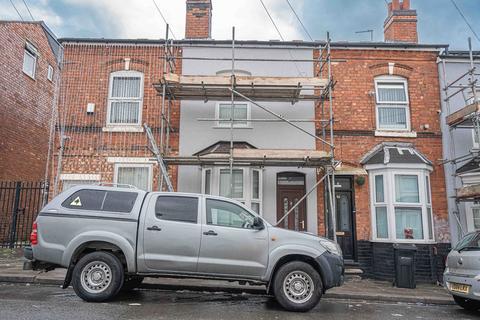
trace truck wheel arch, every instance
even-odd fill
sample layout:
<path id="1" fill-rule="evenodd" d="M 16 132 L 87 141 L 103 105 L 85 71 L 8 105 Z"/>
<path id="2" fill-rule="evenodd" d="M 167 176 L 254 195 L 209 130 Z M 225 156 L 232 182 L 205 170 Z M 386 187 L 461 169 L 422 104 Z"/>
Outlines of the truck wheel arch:
<path id="1" fill-rule="evenodd" d="M 323 282 L 324 278 L 324 272 L 321 267 L 314 258 L 308 255 L 302 254 L 288 254 L 278 259 L 273 268 L 268 281 L 267 287 L 267 291 L 270 295 L 272 287 L 271 285 L 276 273 L 282 265 L 294 261 L 301 261 L 307 263 L 313 267 L 319 274 Z"/>

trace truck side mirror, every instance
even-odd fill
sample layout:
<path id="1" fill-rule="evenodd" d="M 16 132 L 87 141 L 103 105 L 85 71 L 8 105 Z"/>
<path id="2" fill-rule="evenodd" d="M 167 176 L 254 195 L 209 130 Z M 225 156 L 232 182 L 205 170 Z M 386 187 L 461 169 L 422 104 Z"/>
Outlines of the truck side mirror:
<path id="1" fill-rule="evenodd" d="M 262 219 L 258 217 L 254 217 L 253 224 L 253 229 L 258 230 L 263 230 L 265 227 Z"/>

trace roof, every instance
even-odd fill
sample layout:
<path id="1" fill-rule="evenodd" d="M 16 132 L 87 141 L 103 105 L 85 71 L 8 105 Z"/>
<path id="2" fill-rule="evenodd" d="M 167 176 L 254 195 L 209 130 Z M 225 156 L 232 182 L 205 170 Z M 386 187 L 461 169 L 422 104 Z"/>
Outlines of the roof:
<path id="1" fill-rule="evenodd" d="M 229 154 L 230 150 L 230 141 L 219 141 L 214 144 L 210 145 L 210 146 L 199 151 L 193 154 L 193 156 L 202 156 L 210 154 Z M 234 141 L 233 143 L 234 149 L 255 149 L 257 148 L 247 142 L 243 141 Z"/>
<path id="2" fill-rule="evenodd" d="M 48 42 L 53 54 L 59 64 L 63 57 L 62 49 L 62 46 L 58 39 L 51 29 L 46 25 L 44 21 L 29 21 L 7 20 L 0 20 L 0 23 L 8 23 L 27 24 L 31 24 L 40 25 L 43 29 L 45 33 Z"/>
<path id="3" fill-rule="evenodd" d="M 268 166 L 275 167 L 282 167 L 286 166 L 293 167 L 309 167 L 316 168 L 331 164 L 330 154 L 324 151 L 305 149 L 265 149 L 243 148 L 234 148 L 233 152 L 234 166 L 245 166 L 264 167 Z M 216 152 L 206 153 L 206 154 L 190 156 L 172 156 L 163 158 L 166 163 L 172 165 L 195 165 L 228 166 L 230 163 L 230 156 L 229 152 L 224 153 Z"/>
<path id="4" fill-rule="evenodd" d="M 381 164 L 421 164 L 432 165 L 432 162 L 425 157 L 422 153 L 415 149 L 411 143 L 385 142 L 380 144 L 375 147 L 369 152 L 364 156 L 360 163 L 364 165 Z"/>
<path id="5" fill-rule="evenodd" d="M 470 59 L 470 55 L 469 51 L 465 50 L 446 50 L 439 56 L 442 58 L 466 59 L 468 60 Z M 475 60 L 480 60 L 480 51 L 473 51 L 472 54 Z"/>
<path id="6" fill-rule="evenodd" d="M 456 172 L 458 174 L 463 174 L 468 173 L 479 172 L 480 170 L 480 158 L 476 157 L 475 157 L 457 169 Z"/>
<path id="7" fill-rule="evenodd" d="M 332 48 L 358 48 L 381 49 L 395 49 L 416 50 L 420 49 L 425 50 L 440 51 L 448 49 L 448 44 L 422 44 L 398 42 L 374 42 L 362 41 L 358 42 L 344 41 L 333 41 L 331 44 Z M 322 40 L 311 41 L 295 40 L 291 41 L 269 40 L 235 40 L 235 46 L 251 46 L 274 47 L 285 47 L 314 48 L 326 45 L 326 41 Z M 154 44 L 161 45 L 165 45 L 165 39 L 136 39 L 114 38 L 88 38 L 66 37 L 58 39 L 62 43 L 81 43 L 104 44 L 136 44 L 140 45 L 145 44 L 150 45 Z M 172 40 L 173 45 L 196 46 L 215 45 L 222 46 L 220 45 L 231 46 L 232 40 L 197 39 L 184 39 L 180 40 Z"/>

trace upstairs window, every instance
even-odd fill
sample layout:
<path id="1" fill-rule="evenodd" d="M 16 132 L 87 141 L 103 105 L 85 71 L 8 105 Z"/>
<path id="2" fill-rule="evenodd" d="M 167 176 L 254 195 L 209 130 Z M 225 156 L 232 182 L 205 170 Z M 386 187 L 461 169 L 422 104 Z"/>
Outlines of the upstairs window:
<path id="1" fill-rule="evenodd" d="M 31 43 L 27 42 L 25 46 L 24 53 L 23 68 L 23 72 L 33 79 L 35 78 L 36 66 L 37 62 L 38 52 L 37 48 L 33 45 Z"/>
<path id="2" fill-rule="evenodd" d="M 409 105 L 407 81 L 405 79 L 398 77 L 380 77 L 375 80 L 376 101 L 377 130 L 410 131 L 410 122 Z"/>
<path id="3" fill-rule="evenodd" d="M 141 125 L 141 115 L 143 100 L 143 74 L 135 71 L 122 71 L 112 73 L 110 79 L 109 97 L 108 106 L 108 115 L 107 124 L 112 125 Z"/>
<path id="4" fill-rule="evenodd" d="M 233 113 L 234 115 L 233 119 L 234 121 L 233 126 L 236 128 L 248 128 L 250 125 L 250 105 L 247 103 L 234 103 L 234 109 Z M 216 113 L 218 121 L 217 122 L 217 127 L 222 127 L 228 128 L 231 126 L 232 112 L 232 105 L 229 101 L 225 103 L 218 103 Z"/>

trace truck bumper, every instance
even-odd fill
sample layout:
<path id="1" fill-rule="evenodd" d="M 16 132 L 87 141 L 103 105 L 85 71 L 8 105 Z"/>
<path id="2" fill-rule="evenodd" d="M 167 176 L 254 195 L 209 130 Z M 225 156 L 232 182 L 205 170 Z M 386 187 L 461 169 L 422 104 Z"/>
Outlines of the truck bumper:
<path id="1" fill-rule="evenodd" d="M 336 255 L 327 251 L 316 258 L 316 260 L 320 267 L 324 287 L 324 291 L 333 287 L 337 287 L 342 285 L 344 281 L 344 264 L 343 257 Z"/>
<path id="2" fill-rule="evenodd" d="M 53 264 L 40 261 L 34 259 L 33 254 L 33 250 L 31 246 L 26 246 L 24 249 L 24 256 L 26 259 L 23 264 L 23 270 L 41 270 L 50 271 L 54 269 L 55 269 L 56 265 Z"/>

